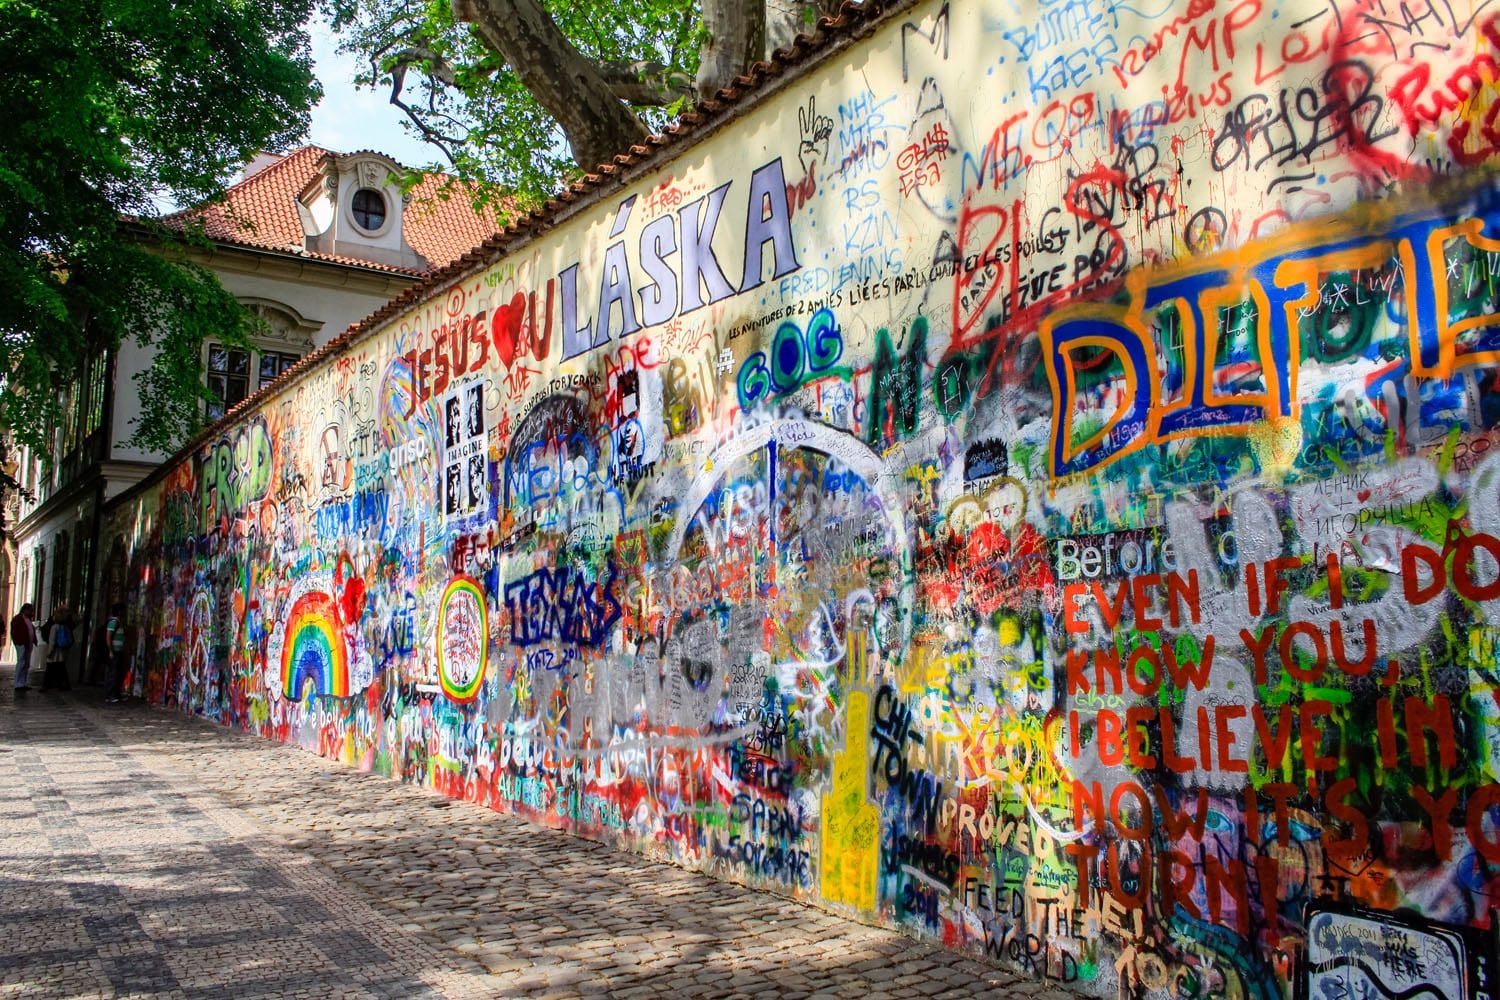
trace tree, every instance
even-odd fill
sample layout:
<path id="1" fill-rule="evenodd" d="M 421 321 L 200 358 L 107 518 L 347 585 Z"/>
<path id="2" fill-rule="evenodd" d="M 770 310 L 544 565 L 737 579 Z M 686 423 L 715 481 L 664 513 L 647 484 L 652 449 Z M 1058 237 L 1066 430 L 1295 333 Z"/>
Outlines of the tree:
<path id="1" fill-rule="evenodd" d="M 370 66 L 359 82 L 389 90 L 391 102 L 405 113 L 415 133 L 441 151 L 458 175 L 491 183 L 531 205 L 551 194 L 561 179 L 606 161 L 646 138 L 695 99 L 710 96 L 820 14 L 834 11 L 836 0 L 678 0 L 324 0 L 344 50 L 365 56 Z"/>
<path id="2" fill-rule="evenodd" d="M 255 321 L 208 271 L 186 260 L 187 242 L 155 221 L 159 199 L 192 205 L 220 196 L 234 171 L 260 149 L 281 148 L 307 132 L 310 108 L 319 96 L 304 28 L 313 0 L 0 0 L 0 105 L 8 110 L 0 140 L 0 419 L 18 441 L 46 455 L 49 430 L 63 419 L 62 402 L 88 362 L 133 336 L 155 351 L 156 361 L 141 377 L 143 412 L 132 439 L 145 447 L 169 447 L 200 426 L 203 396 L 200 347 L 205 334 L 243 344 Z"/>

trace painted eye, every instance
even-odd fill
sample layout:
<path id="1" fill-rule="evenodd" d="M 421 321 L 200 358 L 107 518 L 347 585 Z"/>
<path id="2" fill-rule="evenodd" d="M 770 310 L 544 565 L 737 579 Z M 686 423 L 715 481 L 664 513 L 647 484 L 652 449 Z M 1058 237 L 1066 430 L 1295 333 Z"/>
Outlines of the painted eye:
<path id="1" fill-rule="evenodd" d="M 1235 826 L 1226 815 L 1215 810 L 1209 810 L 1205 822 L 1205 830 L 1217 833 L 1233 833 Z"/>
<path id="2" fill-rule="evenodd" d="M 1320 836 L 1320 832 L 1312 827 L 1293 818 L 1289 823 L 1289 828 L 1292 839 L 1301 842 L 1317 840 Z"/>

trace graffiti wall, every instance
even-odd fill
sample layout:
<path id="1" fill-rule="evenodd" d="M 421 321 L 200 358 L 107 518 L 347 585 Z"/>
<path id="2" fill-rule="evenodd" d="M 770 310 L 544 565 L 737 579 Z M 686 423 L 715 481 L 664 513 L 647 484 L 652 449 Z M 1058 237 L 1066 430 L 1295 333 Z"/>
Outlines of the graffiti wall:
<path id="1" fill-rule="evenodd" d="M 1492 987 L 1500 813 L 1500 457 L 1500 200 L 1482 174 L 1500 145 L 1500 9 L 1447 0 L 1168 0 L 1138 8 L 1094 0 L 906 4 L 834 58 L 800 72 L 741 118 L 421 301 L 196 448 L 111 516 L 150 699 L 551 826 L 886 924 L 1102 997 L 1480 998 Z"/>

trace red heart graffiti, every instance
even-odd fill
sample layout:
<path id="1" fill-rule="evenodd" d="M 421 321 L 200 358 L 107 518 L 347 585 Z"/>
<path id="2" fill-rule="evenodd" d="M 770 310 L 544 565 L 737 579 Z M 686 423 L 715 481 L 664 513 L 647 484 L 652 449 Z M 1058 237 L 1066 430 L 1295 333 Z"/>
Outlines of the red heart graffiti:
<path id="1" fill-rule="evenodd" d="M 497 352 L 507 368 L 513 363 L 521 343 L 521 332 L 524 324 L 526 300 L 524 293 L 517 292 L 509 303 L 500 306 L 495 312 L 492 325 L 492 338 Z"/>
<path id="2" fill-rule="evenodd" d="M 362 616 L 366 601 L 366 589 L 364 581 L 361 577 L 354 576 L 350 578 L 344 586 L 339 599 L 340 609 L 343 619 L 343 623 L 347 626 L 358 624 Z"/>

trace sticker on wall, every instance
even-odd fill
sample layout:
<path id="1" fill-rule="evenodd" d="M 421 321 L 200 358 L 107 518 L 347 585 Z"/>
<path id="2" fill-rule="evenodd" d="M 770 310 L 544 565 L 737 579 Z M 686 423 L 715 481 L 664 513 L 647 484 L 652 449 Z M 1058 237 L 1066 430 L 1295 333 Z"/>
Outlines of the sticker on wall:
<path id="1" fill-rule="evenodd" d="M 439 675 L 442 690 L 453 701 L 463 703 L 472 701 L 477 695 L 484 678 L 487 661 L 488 629 L 487 616 L 483 590 L 478 581 L 466 575 L 458 575 L 450 582 L 443 595 L 439 610 L 437 651 Z"/>
<path id="2" fill-rule="evenodd" d="M 341 612 L 340 603 L 349 604 L 347 587 L 339 588 L 337 579 L 328 573 L 313 573 L 296 582 L 272 628 L 267 651 L 267 684 L 274 696 L 299 701 L 310 695 L 346 698 L 366 688 L 373 679 L 373 666 L 367 651 Z"/>
<path id="3" fill-rule="evenodd" d="M 485 440 L 483 384 L 474 382 L 455 390 L 446 397 L 443 405 L 444 455 L 443 478 L 443 510 L 447 519 L 460 519 L 484 510 L 489 492 Z"/>
<path id="4" fill-rule="evenodd" d="M 1400 916 L 1359 907 L 1321 908 L 1316 905 L 1309 910 L 1305 981 L 1299 995 L 1303 997 L 1362 997 L 1390 1000 L 1440 997 L 1444 1000 L 1471 1000 L 1490 995 L 1488 968 L 1482 958 L 1483 945 L 1472 949 L 1469 931 L 1406 915 Z"/>

